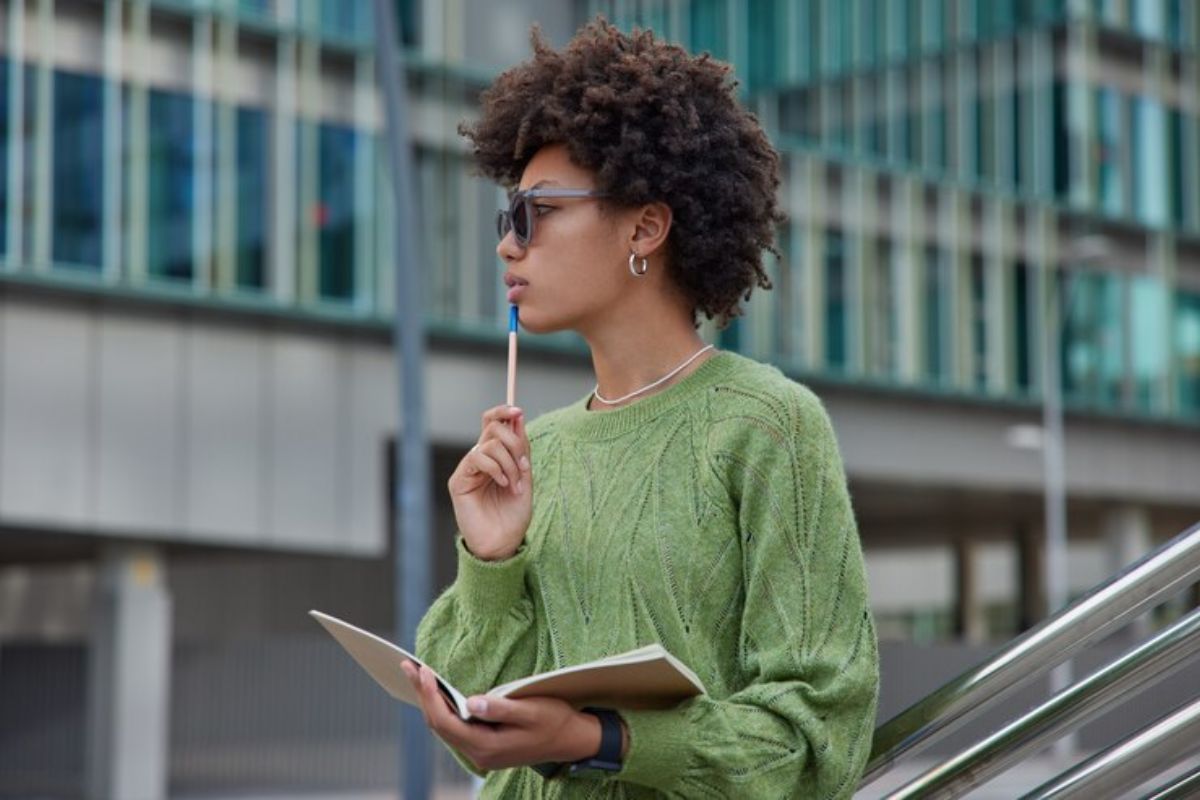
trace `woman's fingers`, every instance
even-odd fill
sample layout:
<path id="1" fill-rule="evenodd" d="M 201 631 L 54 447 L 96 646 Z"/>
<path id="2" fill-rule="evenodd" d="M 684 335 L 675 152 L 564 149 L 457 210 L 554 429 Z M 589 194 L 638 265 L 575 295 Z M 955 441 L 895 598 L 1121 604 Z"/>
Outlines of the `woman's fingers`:
<path id="1" fill-rule="evenodd" d="M 489 447 L 485 444 L 472 449 L 468 454 L 465 459 L 469 466 L 477 472 L 485 473 L 500 485 L 506 487 L 511 484 L 506 474 L 505 468 L 496 452 L 497 448 L 503 453 L 503 448 Z"/>
<path id="2" fill-rule="evenodd" d="M 499 405 L 483 411 L 481 428 L 486 428 L 489 423 L 494 422 L 505 422 L 510 421 L 522 415 L 523 411 L 518 406 Z"/>
<path id="3" fill-rule="evenodd" d="M 518 447 L 513 443 L 497 438 L 480 441 L 475 450 L 476 453 L 481 452 L 489 456 L 498 462 L 504 470 L 510 484 L 515 486 L 521 477 L 519 465 L 519 460 L 523 455 Z M 507 436 L 512 437 L 513 433 L 509 431 Z"/>

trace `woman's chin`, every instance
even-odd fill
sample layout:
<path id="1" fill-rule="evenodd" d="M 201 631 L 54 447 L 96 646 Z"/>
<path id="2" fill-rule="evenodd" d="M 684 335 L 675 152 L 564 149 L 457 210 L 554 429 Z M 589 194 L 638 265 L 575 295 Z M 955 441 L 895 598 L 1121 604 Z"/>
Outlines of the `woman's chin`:
<path id="1" fill-rule="evenodd" d="M 523 331 L 534 334 L 546 334 L 558 332 L 568 328 L 564 320 L 547 319 L 533 312 L 527 313 L 523 306 L 520 311 L 520 326 Z"/>

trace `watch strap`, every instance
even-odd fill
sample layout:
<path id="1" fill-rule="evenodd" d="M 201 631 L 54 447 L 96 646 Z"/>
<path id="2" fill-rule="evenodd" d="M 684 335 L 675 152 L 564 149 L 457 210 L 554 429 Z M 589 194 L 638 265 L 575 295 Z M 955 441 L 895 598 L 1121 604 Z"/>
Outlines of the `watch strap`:
<path id="1" fill-rule="evenodd" d="M 568 771 L 572 775 L 587 771 L 617 772 L 621 769 L 622 727 L 620 718 L 616 712 L 610 709 L 586 707 L 582 711 L 596 716 L 601 724 L 601 742 L 598 752 L 590 758 L 575 762 L 569 766 Z"/>

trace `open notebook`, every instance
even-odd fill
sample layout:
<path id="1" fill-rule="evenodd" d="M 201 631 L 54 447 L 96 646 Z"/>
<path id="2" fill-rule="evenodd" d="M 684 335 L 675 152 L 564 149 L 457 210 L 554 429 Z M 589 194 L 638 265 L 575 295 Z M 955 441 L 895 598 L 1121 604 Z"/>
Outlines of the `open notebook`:
<path id="1" fill-rule="evenodd" d="M 515 698 L 549 696 L 562 699 L 577 707 L 588 706 L 634 709 L 666 709 L 688 698 L 705 692 L 702 683 L 692 671 L 657 643 L 621 654 L 520 679 L 492 688 L 487 695 Z M 315 610 L 309 612 L 341 645 L 362 668 L 393 697 L 415 706 L 420 706 L 418 696 L 400 667 L 405 660 L 424 666 L 422 661 L 401 648 L 377 636 L 336 618 Z M 441 676 L 436 676 L 441 690 L 463 720 L 470 719 L 465 696 Z"/>

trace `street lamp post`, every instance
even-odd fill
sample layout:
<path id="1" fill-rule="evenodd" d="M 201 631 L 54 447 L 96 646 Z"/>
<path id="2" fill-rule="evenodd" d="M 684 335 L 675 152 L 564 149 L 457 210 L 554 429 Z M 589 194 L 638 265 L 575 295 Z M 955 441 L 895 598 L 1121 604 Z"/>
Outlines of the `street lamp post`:
<path id="1" fill-rule="evenodd" d="M 396 215 L 392 222 L 396 236 L 394 348 L 400 401 L 395 484 L 392 488 L 396 507 L 393 536 L 395 625 L 398 641 L 415 648 L 416 629 L 430 599 L 430 467 L 424 408 L 424 377 L 425 339 L 423 304 L 424 293 L 412 181 L 413 169 L 407 123 L 407 93 L 399 55 L 400 32 L 392 0 L 375 0 L 374 11 L 378 75 L 386 119 L 387 148 Z M 432 795 L 431 741 L 421 714 L 399 703 L 401 741 L 397 756 L 402 769 L 400 795 L 408 800 L 425 800 Z"/>
<path id="2" fill-rule="evenodd" d="M 1070 320 L 1072 304 L 1070 293 L 1066 305 L 1061 303 L 1060 272 L 1052 272 L 1046 282 L 1046 299 L 1043 317 L 1044 323 L 1042 361 L 1043 393 L 1041 446 L 1043 461 L 1045 536 L 1044 582 L 1047 616 L 1052 615 L 1067 605 L 1069 594 L 1067 563 L 1068 537 L 1065 467 L 1065 446 L 1061 356 L 1064 332 Z M 1102 259 L 1110 249 L 1107 239 L 1098 235 L 1086 235 L 1075 241 L 1070 253 L 1072 262 L 1076 265 L 1095 262 Z M 1071 684 L 1072 668 L 1069 659 L 1051 671 L 1050 694 L 1057 694 Z M 1068 758 L 1074 749 L 1074 735 L 1066 735 L 1056 743 L 1056 754 Z"/>

